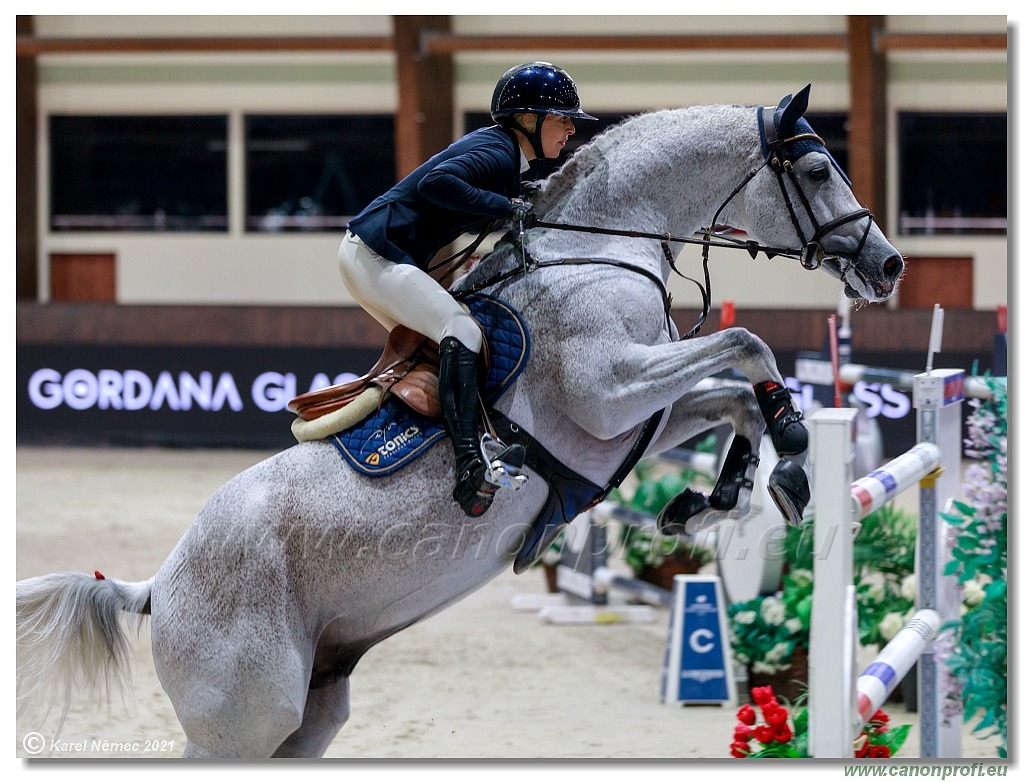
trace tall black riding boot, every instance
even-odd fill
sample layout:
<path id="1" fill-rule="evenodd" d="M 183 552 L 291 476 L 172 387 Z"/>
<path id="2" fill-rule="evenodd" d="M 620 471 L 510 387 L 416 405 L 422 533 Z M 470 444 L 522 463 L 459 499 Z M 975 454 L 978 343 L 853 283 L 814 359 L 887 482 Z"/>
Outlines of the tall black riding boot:
<path id="1" fill-rule="evenodd" d="M 481 516 L 490 506 L 498 486 L 487 481 L 487 469 L 481 449 L 477 423 L 479 410 L 478 391 L 478 356 L 453 337 L 445 337 L 440 344 L 439 391 L 447 431 L 452 441 L 456 463 L 456 483 L 452 496 L 469 517 Z M 498 460 L 505 461 L 515 467 L 522 467 L 525 453 L 520 445 L 513 445 L 497 456 Z"/>

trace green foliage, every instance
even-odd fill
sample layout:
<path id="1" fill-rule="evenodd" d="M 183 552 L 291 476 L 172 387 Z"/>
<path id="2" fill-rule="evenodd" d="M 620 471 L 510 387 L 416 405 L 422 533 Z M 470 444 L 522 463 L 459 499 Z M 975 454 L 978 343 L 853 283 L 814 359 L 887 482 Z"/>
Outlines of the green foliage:
<path id="1" fill-rule="evenodd" d="M 794 650 L 798 647 L 808 648 L 813 587 L 813 576 L 809 570 L 797 569 L 783 575 L 782 590 L 774 595 L 760 596 L 751 600 L 734 603 L 728 607 L 730 640 L 734 657 L 738 662 L 747 664 L 754 673 L 772 674 L 789 668 Z"/>
<path id="2" fill-rule="evenodd" d="M 609 500 L 648 519 L 656 518 L 663 508 L 687 487 L 713 485 L 714 477 L 689 466 L 665 472 L 656 460 L 643 460 L 634 469 L 637 485 L 635 491 L 628 497 L 618 488 L 609 495 Z M 635 574 L 647 568 L 658 568 L 666 559 L 676 556 L 696 558 L 702 566 L 714 560 L 714 553 L 683 536 L 665 536 L 658 533 L 652 524 L 623 524 L 620 531 L 620 544 L 623 558 Z M 695 447 L 698 452 L 713 453 L 715 448 L 715 434 L 710 434 Z"/>
<path id="3" fill-rule="evenodd" d="M 856 591 L 859 625 L 860 644 L 884 646 L 911 616 L 914 610 L 915 586 L 915 553 L 917 526 L 917 516 L 889 503 L 864 518 L 853 543 L 853 572 Z M 788 528 L 784 542 L 785 557 L 790 566 L 812 571 L 816 554 L 814 547 L 814 520 L 808 516 L 800 528 Z"/>
<path id="4" fill-rule="evenodd" d="M 714 560 L 713 552 L 682 537 L 660 535 L 652 525 L 637 526 L 633 525 L 624 525 L 620 532 L 623 559 L 635 574 L 647 568 L 656 568 L 672 557 L 679 556 L 696 559 L 700 567 Z"/>
<path id="5" fill-rule="evenodd" d="M 944 517 L 957 533 L 951 559 L 946 568 L 946 575 L 957 575 L 958 583 L 964 586 L 967 610 L 954 626 L 956 644 L 946 662 L 950 671 L 963 685 L 964 719 L 979 719 L 972 731 L 984 737 L 997 735 L 1001 737 L 1000 755 L 1006 758 L 1008 734 L 1007 713 L 1007 521 L 1007 393 L 1005 385 L 988 378 L 992 400 L 972 400 L 974 410 L 967 421 L 968 435 L 964 454 L 980 460 L 967 469 L 962 491 L 966 501 L 957 501 Z"/>

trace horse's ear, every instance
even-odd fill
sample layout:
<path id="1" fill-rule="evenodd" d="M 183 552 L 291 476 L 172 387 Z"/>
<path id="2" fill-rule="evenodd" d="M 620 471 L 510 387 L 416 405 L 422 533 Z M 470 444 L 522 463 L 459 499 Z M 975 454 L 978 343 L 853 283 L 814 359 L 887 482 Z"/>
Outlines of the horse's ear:
<path id="1" fill-rule="evenodd" d="M 777 124 L 780 137 L 784 138 L 795 134 L 797 121 L 802 118 L 808 107 L 811 84 L 809 84 L 789 99 L 779 103 L 779 110 L 782 114 L 778 117 Z"/>

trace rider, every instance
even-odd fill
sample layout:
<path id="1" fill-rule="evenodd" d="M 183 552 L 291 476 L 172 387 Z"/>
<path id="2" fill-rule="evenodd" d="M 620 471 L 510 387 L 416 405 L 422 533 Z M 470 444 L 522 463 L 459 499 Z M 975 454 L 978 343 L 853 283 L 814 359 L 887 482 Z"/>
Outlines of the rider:
<path id="1" fill-rule="evenodd" d="M 523 177 L 530 171 L 530 161 L 557 157 L 574 131 L 573 119 L 596 120 L 581 110 L 575 83 L 564 70 L 546 62 L 532 62 L 509 69 L 498 81 L 491 100 L 491 115 L 497 125 L 475 130 L 434 156 L 369 205 L 350 222 L 338 254 L 342 279 L 355 300 L 389 331 L 399 323 L 433 340 L 440 348 L 439 389 L 446 427 L 454 448 L 457 477 L 453 497 L 468 516 L 479 516 L 488 509 L 498 486 L 487 480 L 495 469 L 517 475 L 526 457 L 521 445 L 505 447 L 488 466 L 482 452 L 478 432 L 478 377 L 482 335 L 479 325 L 425 269 L 436 253 L 464 233 L 482 231 L 494 220 L 510 220 L 526 227 L 534 221 L 533 205 L 521 198 Z"/>

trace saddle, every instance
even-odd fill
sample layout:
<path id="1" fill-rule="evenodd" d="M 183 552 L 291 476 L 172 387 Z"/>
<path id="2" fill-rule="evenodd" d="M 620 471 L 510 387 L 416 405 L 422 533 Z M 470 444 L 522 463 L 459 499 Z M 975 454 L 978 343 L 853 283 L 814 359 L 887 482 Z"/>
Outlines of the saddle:
<path id="1" fill-rule="evenodd" d="M 357 379 L 308 392 L 292 399 L 287 408 L 296 415 L 291 428 L 299 441 L 329 437 L 383 411 L 398 408 L 402 417 L 410 414 L 433 427 L 436 420 L 443 430 L 443 412 L 439 394 L 439 346 L 430 339 L 403 326 L 397 326 L 388 336 L 382 355 L 368 371 Z M 474 319 L 483 332 L 481 355 L 481 396 L 485 404 L 491 404 L 516 378 L 528 359 L 529 337 L 520 316 L 503 301 L 483 294 L 474 293 L 459 295 L 460 303 Z"/>
<path id="2" fill-rule="evenodd" d="M 438 383 L 439 349 L 437 343 L 400 324 L 389 333 L 382 355 L 366 373 L 354 380 L 309 392 L 294 398 L 288 403 L 288 409 L 305 421 L 312 421 L 341 409 L 353 402 L 372 386 L 379 388 L 378 405 L 390 395 L 396 396 L 413 409 L 427 417 L 440 417 L 442 413 Z M 485 367 L 490 366 L 485 343 L 485 349 L 482 353 Z"/>

